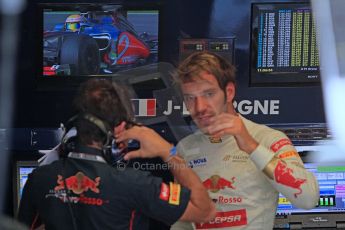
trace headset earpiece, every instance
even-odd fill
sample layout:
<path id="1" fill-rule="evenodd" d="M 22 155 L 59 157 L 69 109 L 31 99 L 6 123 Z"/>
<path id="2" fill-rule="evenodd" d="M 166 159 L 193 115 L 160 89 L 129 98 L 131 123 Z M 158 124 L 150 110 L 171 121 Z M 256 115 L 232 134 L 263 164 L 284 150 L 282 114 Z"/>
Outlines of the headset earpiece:
<path id="1" fill-rule="evenodd" d="M 73 152 L 75 151 L 77 147 L 76 148 L 77 142 L 77 138 L 76 136 L 72 136 L 72 137 L 67 138 L 65 142 L 62 146 L 63 153 L 62 156 L 66 157 L 69 152 Z"/>
<path id="2" fill-rule="evenodd" d="M 117 163 L 122 160 L 124 155 L 123 151 L 119 150 L 115 141 L 111 127 L 101 120 L 95 116 L 86 112 L 85 114 L 79 114 L 72 117 L 66 124 L 65 130 L 62 139 L 61 143 L 63 152 L 63 156 L 65 156 L 70 152 L 76 151 L 77 140 L 76 136 L 69 137 L 67 134 L 71 129 L 75 127 L 77 120 L 83 119 L 93 124 L 101 130 L 104 134 L 106 138 L 103 144 L 102 148 L 103 156 L 109 165 L 113 165 Z"/>
<path id="3" fill-rule="evenodd" d="M 75 127 L 75 123 L 78 118 L 78 115 L 76 115 L 74 116 L 68 120 L 65 126 L 63 125 L 62 127 L 64 131 L 64 133 L 61 139 L 61 146 L 62 152 L 61 156 L 65 157 L 70 152 L 74 151 L 76 146 L 76 136 L 68 136 L 68 134 L 71 130 L 71 129 Z"/>

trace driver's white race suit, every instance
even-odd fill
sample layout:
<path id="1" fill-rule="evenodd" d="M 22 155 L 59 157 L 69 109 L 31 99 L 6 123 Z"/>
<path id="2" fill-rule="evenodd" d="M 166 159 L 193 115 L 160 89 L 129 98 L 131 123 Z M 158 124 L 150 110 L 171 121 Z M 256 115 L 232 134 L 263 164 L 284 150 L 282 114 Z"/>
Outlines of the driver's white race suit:
<path id="1" fill-rule="evenodd" d="M 177 147 L 179 153 L 200 177 L 210 196 L 216 204 L 217 212 L 216 218 L 208 223 L 193 224 L 185 222 L 178 222 L 172 226 L 172 230 L 181 229 L 260 229 L 267 230 L 273 227 L 279 193 L 283 194 L 293 205 L 300 208 L 309 209 L 317 205 L 319 197 L 319 190 L 317 181 L 313 174 L 304 168 L 302 160 L 286 135 L 281 132 L 253 122 L 241 117 L 248 131 L 259 144 L 257 148 L 250 154 L 240 150 L 233 136 L 226 136 L 219 139 L 215 139 L 203 134 L 199 131 L 181 140 Z M 274 159 L 275 163 L 271 164 Z"/>

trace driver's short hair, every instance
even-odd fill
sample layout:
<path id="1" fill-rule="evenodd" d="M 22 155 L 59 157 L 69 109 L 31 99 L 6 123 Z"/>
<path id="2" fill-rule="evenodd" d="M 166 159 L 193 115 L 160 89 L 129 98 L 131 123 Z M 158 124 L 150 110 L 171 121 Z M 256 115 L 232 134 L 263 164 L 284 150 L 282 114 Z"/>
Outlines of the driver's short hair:
<path id="1" fill-rule="evenodd" d="M 181 62 L 174 77 L 175 82 L 179 85 L 183 83 L 195 81 L 199 77 L 201 72 L 206 72 L 210 74 L 214 75 L 221 89 L 225 91 L 226 86 L 229 82 L 236 84 L 235 76 L 236 70 L 235 66 L 233 65 L 224 58 L 214 53 L 206 51 L 201 52 L 196 52 L 187 57 L 186 59 Z"/>

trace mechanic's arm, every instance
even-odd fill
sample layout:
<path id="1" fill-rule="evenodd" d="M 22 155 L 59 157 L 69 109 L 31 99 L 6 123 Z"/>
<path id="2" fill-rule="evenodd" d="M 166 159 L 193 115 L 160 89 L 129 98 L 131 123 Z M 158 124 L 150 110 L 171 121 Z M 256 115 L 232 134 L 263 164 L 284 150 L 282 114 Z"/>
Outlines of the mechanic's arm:
<path id="1" fill-rule="evenodd" d="M 183 159 L 177 156 L 169 157 L 172 146 L 153 130 L 146 127 L 141 127 L 136 126 L 124 131 L 116 136 L 117 142 L 122 142 L 130 139 L 134 139 L 140 141 L 140 149 L 128 153 L 125 157 L 126 160 L 139 157 L 140 158 L 144 158 L 161 157 L 163 161 L 167 162 L 173 175 L 179 182 L 183 186 L 191 190 L 190 200 L 185 211 L 181 217 L 180 220 L 195 222 L 207 222 L 213 219 L 216 213 L 214 204 L 210 198 L 199 177 L 188 167 Z"/>
<path id="2" fill-rule="evenodd" d="M 171 171 L 174 177 L 182 186 L 186 187 L 191 190 L 191 196 L 187 208 L 184 213 L 179 220 L 186 221 L 196 222 L 198 223 L 203 222 L 207 222 L 213 219 L 216 213 L 215 206 L 198 176 L 187 166 L 185 162 L 180 156 L 175 156 L 168 161 Z"/>
<path id="3" fill-rule="evenodd" d="M 249 156 L 259 169 L 262 170 L 276 190 L 283 194 L 295 207 L 306 209 L 310 209 L 316 206 L 319 199 L 319 187 L 315 176 L 304 168 L 302 161 L 296 150 L 289 139 L 282 133 L 270 146 L 270 148 L 265 147 L 262 145 L 258 145 L 256 149 Z"/>

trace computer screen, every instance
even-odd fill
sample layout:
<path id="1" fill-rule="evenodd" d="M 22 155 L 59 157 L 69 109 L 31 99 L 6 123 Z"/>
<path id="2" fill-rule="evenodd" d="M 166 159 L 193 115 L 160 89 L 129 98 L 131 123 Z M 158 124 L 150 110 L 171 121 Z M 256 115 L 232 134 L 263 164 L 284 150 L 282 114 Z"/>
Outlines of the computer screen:
<path id="1" fill-rule="evenodd" d="M 41 15 L 42 24 L 41 33 L 43 34 L 40 48 L 42 56 L 40 62 L 43 63 L 42 70 L 39 77 L 52 78 L 60 78 L 84 76 L 110 75 L 118 71 L 158 62 L 158 45 L 159 9 L 154 6 L 143 5 L 129 6 L 118 4 L 98 3 L 46 4 L 39 4 L 39 12 Z"/>
<path id="2" fill-rule="evenodd" d="M 297 3 L 252 3 L 251 34 L 251 43 L 250 80 L 250 86 L 295 86 L 318 85 L 320 81 L 319 64 L 319 55 L 317 47 L 316 32 L 310 3 L 301 2 Z"/>
<path id="3" fill-rule="evenodd" d="M 14 175 L 13 179 L 14 203 L 14 213 L 17 213 L 24 186 L 28 178 L 28 176 L 34 169 L 38 167 L 38 162 L 36 161 L 17 161 L 16 163 Z"/>
<path id="4" fill-rule="evenodd" d="M 292 205 L 281 193 L 279 196 L 279 201 L 277 211 L 277 215 L 305 214 L 316 213 L 338 213 L 340 212 L 345 213 L 345 163 L 334 165 L 325 164 L 321 163 L 304 163 L 305 168 L 309 171 L 313 173 L 317 179 L 319 184 L 320 194 L 319 202 L 316 207 L 310 210 L 306 210 L 297 208 Z"/>
<path id="5" fill-rule="evenodd" d="M 308 151 L 300 152 L 304 161 L 304 165 L 306 169 L 314 174 L 317 179 L 319 184 L 320 196 L 319 200 L 315 207 L 309 210 L 300 209 L 294 206 L 283 196 L 279 193 L 279 199 L 274 226 L 275 229 L 303 229 L 301 228 L 317 229 L 321 228 L 336 229 L 344 227 L 345 203 L 345 162 L 329 163 L 316 162 L 315 155 L 320 150 L 319 146 L 309 146 L 312 151 Z M 308 146 L 303 146 L 303 148 L 308 148 Z"/>

